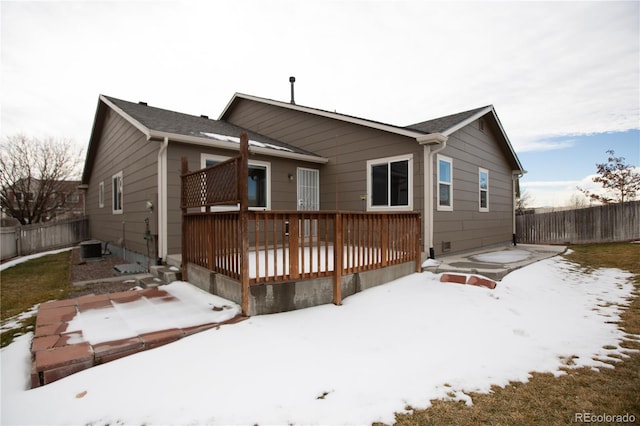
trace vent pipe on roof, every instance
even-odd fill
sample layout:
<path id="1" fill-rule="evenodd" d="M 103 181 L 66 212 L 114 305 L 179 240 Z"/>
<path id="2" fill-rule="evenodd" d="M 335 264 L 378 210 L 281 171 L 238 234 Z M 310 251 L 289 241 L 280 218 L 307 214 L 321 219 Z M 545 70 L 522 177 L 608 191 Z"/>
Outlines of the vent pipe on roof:
<path id="1" fill-rule="evenodd" d="M 290 102 L 291 104 L 295 104 L 294 95 L 294 88 L 295 78 L 296 77 L 292 76 L 289 79 L 290 84 L 291 82 L 291 98 Z"/>
<path id="2" fill-rule="evenodd" d="M 147 102 L 141 101 L 138 102 L 140 105 L 147 106 Z"/>

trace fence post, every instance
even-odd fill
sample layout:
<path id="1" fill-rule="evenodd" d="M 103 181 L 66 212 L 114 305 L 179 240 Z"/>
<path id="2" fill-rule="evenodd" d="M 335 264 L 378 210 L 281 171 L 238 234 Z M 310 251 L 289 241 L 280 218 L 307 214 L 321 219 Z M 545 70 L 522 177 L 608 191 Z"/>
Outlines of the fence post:
<path id="1" fill-rule="evenodd" d="M 341 286 L 342 280 L 343 258 L 343 248 L 344 248 L 342 239 L 343 235 L 342 222 L 342 218 L 341 213 L 337 212 L 334 217 L 334 263 L 333 286 L 333 303 L 336 305 L 341 305 L 342 297 Z"/>

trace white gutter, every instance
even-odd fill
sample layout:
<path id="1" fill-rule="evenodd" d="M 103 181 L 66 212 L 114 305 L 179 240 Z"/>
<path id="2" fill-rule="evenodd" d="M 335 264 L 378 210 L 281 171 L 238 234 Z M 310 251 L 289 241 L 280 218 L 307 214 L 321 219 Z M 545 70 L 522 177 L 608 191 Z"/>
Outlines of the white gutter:
<path id="1" fill-rule="evenodd" d="M 440 133 L 434 133 L 421 136 L 416 139 L 419 144 L 423 145 L 424 181 L 424 238 L 423 238 L 425 252 L 428 246 L 429 258 L 435 258 L 433 241 L 434 229 L 433 186 L 433 158 L 435 154 L 446 148 L 448 136 Z M 432 145 L 439 145 L 434 150 Z"/>
<path id="2" fill-rule="evenodd" d="M 168 225 L 167 194 L 167 153 L 169 140 L 166 136 L 159 148 L 158 157 L 158 182 L 157 180 L 158 198 L 157 214 L 158 222 L 158 255 L 161 259 L 165 260 L 168 254 L 168 240 L 167 231 Z"/>
<path id="3" fill-rule="evenodd" d="M 512 171 L 512 195 L 513 199 L 512 214 L 512 243 L 515 247 L 517 242 L 516 239 L 516 183 L 526 172 L 520 170 Z"/>

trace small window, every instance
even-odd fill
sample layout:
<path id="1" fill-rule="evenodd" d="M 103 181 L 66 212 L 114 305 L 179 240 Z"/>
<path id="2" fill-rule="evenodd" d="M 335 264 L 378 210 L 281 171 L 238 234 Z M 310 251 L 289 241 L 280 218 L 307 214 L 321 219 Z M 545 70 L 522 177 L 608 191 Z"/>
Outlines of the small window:
<path id="1" fill-rule="evenodd" d="M 437 170 L 438 180 L 437 203 L 437 210 L 449 211 L 453 210 L 453 202 L 452 197 L 453 193 L 452 176 L 453 167 L 452 166 L 452 159 L 450 158 L 438 155 L 438 163 Z"/>
<path id="2" fill-rule="evenodd" d="M 99 209 L 104 207 L 104 183 L 103 181 L 99 183 L 98 194 Z"/>
<path id="3" fill-rule="evenodd" d="M 123 214 L 123 174 L 124 173 L 120 172 L 112 177 L 112 214 Z"/>
<path id="4" fill-rule="evenodd" d="M 411 155 L 374 160 L 367 161 L 368 171 L 368 208 L 373 209 L 408 210 L 412 208 L 412 169 Z"/>
<path id="5" fill-rule="evenodd" d="M 479 168 L 479 209 L 481 212 L 485 212 L 489 211 L 489 172 L 485 169 Z"/>

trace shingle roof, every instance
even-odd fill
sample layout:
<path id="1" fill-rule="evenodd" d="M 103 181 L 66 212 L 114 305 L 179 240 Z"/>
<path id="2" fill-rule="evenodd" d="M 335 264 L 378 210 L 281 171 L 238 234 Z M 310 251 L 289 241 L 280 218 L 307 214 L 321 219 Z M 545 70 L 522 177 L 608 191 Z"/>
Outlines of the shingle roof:
<path id="1" fill-rule="evenodd" d="M 135 103 L 103 95 L 105 99 L 112 103 L 143 126 L 152 131 L 160 132 L 178 135 L 227 141 L 236 141 L 241 132 L 246 132 L 250 140 L 250 146 L 257 146 L 271 149 L 275 151 L 285 151 L 319 157 L 311 152 L 282 142 L 223 121 L 210 119 L 206 117 L 191 115 L 173 111 L 150 106 L 143 103 Z"/>
<path id="2" fill-rule="evenodd" d="M 406 126 L 405 128 L 429 134 L 430 133 L 443 133 L 447 130 L 470 118 L 479 112 L 489 107 L 488 106 L 478 108 L 434 119 Z"/>

